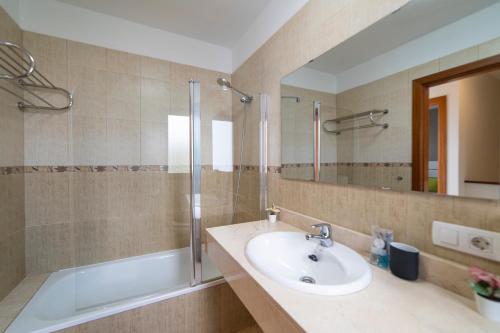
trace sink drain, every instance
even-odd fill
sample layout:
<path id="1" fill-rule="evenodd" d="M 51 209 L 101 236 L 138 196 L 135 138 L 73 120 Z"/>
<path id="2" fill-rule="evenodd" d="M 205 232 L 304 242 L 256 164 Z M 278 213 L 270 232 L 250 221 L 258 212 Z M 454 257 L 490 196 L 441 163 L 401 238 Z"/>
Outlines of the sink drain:
<path id="1" fill-rule="evenodd" d="M 304 276 L 299 279 L 300 281 L 305 283 L 314 284 L 316 283 L 315 279 L 309 276 Z"/>

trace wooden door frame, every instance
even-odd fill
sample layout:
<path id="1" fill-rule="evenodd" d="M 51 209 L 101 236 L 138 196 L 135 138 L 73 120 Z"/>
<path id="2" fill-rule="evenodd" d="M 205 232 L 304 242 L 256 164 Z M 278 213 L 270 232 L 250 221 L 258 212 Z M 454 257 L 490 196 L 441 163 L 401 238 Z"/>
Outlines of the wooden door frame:
<path id="1" fill-rule="evenodd" d="M 428 165 L 424 162 L 428 160 L 428 146 L 429 148 L 428 136 L 424 135 L 425 129 L 428 125 L 429 95 L 429 90 L 431 87 L 469 77 L 483 72 L 487 72 L 500 69 L 500 55 L 496 55 L 485 59 L 473 62 L 436 73 L 414 80 L 412 84 L 412 95 L 413 93 L 412 104 L 413 111 L 412 120 L 412 190 L 417 191 L 427 191 L 427 185 Z"/>
<path id="2" fill-rule="evenodd" d="M 447 170 L 447 95 L 429 99 L 429 110 L 434 106 L 436 106 L 438 110 L 438 185 L 437 192 L 439 193 L 446 194 L 446 190 Z M 429 126 L 424 127 L 424 135 L 428 137 L 429 130 Z M 426 123 L 429 124 L 429 113 L 423 117 L 427 118 Z M 423 162 L 428 165 L 428 160 Z M 428 185 L 428 180 L 426 180 L 426 184 Z"/>

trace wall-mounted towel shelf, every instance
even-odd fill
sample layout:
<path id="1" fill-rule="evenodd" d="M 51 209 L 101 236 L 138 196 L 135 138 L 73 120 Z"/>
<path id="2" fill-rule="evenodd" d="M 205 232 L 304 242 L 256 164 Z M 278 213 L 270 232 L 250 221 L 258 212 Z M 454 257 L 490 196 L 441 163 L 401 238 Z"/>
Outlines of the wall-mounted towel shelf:
<path id="1" fill-rule="evenodd" d="M 333 134 L 338 135 L 345 131 L 350 131 L 360 129 L 375 127 L 380 127 L 384 129 L 389 127 L 389 123 L 378 123 L 374 116 L 383 116 L 389 113 L 389 110 L 385 109 L 383 110 L 374 110 L 357 113 L 350 115 L 324 121 L 322 125 L 324 130 L 329 133 Z M 330 129 L 326 126 L 330 123 L 340 124 L 340 123 L 348 121 L 353 121 L 357 120 L 367 118 L 370 122 L 367 124 L 350 127 L 334 129 Z"/>
<path id="2" fill-rule="evenodd" d="M 7 82 L 15 89 L 10 89 L 5 85 L 0 83 L 0 89 L 9 93 L 19 98 L 18 106 L 21 111 L 34 110 L 59 111 L 64 111 L 70 109 L 73 103 L 73 97 L 71 93 L 65 89 L 56 86 L 36 69 L 36 61 L 29 51 L 21 46 L 5 41 L 0 41 L 0 80 Z M 48 101 L 49 96 L 45 96 L 48 92 L 63 96 L 65 100 L 61 104 Z M 45 93 L 43 98 L 42 93 Z"/>

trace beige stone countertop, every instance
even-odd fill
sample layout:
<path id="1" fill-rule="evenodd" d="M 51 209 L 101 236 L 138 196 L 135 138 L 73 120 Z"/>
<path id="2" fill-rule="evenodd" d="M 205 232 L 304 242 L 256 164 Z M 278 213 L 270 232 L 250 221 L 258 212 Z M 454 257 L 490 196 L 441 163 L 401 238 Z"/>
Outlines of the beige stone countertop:
<path id="1" fill-rule="evenodd" d="M 373 273 L 372 283 L 365 289 L 353 294 L 341 296 L 321 296 L 300 292 L 280 285 L 259 272 L 250 264 L 245 255 L 245 246 L 249 240 L 259 234 L 276 231 L 303 231 L 282 222 L 271 224 L 266 221 L 253 222 L 210 228 L 206 230 L 232 257 L 306 332 L 340 332 L 344 333 L 355 332 L 447 332 L 460 333 L 493 332 L 500 333 L 500 324 L 492 322 L 482 317 L 476 312 L 472 301 L 424 281 L 409 282 L 394 276 L 389 272 L 370 265 Z"/>

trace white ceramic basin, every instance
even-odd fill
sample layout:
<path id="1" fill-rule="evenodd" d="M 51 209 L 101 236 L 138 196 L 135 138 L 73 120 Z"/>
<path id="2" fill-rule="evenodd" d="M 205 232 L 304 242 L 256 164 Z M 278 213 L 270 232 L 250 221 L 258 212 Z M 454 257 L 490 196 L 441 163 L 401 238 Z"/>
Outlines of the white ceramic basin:
<path id="1" fill-rule="evenodd" d="M 363 289 L 368 286 L 371 280 L 371 270 L 366 260 L 353 250 L 337 242 L 330 248 L 320 247 L 318 240 L 305 240 L 305 234 L 296 232 L 272 232 L 257 236 L 249 241 L 246 247 L 246 255 L 253 266 L 268 277 L 287 287 L 309 293 L 324 295 L 343 295 L 353 293 Z M 318 260 L 314 261 L 308 256 L 315 255 Z M 315 283 L 308 283 L 303 280 L 311 281 L 310 277 Z"/>

